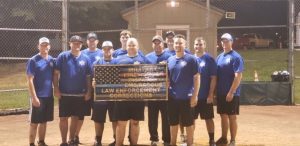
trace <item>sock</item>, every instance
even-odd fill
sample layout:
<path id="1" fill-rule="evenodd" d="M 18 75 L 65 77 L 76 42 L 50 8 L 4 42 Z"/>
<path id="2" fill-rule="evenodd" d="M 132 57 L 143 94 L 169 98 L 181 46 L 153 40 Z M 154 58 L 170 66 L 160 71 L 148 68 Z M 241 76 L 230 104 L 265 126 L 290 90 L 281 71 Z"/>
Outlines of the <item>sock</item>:
<path id="1" fill-rule="evenodd" d="M 208 133 L 209 137 L 209 140 L 212 141 L 214 140 L 214 132 L 212 133 Z"/>
<path id="2" fill-rule="evenodd" d="M 102 136 L 96 136 L 96 138 L 95 138 L 98 143 L 101 144 L 102 142 Z"/>

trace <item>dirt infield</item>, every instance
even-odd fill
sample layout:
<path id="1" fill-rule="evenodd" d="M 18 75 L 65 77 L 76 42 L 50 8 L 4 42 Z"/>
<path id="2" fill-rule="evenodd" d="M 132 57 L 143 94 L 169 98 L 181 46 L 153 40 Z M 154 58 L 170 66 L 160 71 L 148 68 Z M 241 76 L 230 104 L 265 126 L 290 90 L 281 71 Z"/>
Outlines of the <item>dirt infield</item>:
<path id="1" fill-rule="evenodd" d="M 241 114 L 238 118 L 239 127 L 238 131 L 237 142 L 237 146 L 300 146 L 300 106 L 241 106 Z M 24 146 L 28 145 L 28 115 L 17 115 L 15 116 L 4 116 L 0 117 L 0 146 Z M 60 142 L 60 135 L 58 125 L 57 110 L 56 112 L 56 117 L 54 121 L 48 124 L 48 128 L 46 142 L 51 146 L 57 146 Z M 80 137 L 80 138 L 84 146 L 92 146 L 94 135 L 93 122 L 89 119 L 91 118 L 87 116 Z M 204 121 L 198 120 L 196 121 L 195 142 L 197 146 L 207 145 L 208 136 L 207 135 Z M 148 145 L 150 144 L 147 123 L 147 111 L 145 114 L 145 122 L 141 122 L 141 131 L 139 139 L 139 144 Z M 106 122 L 103 140 L 104 145 L 105 145 L 113 141 L 112 137 L 111 124 Z M 216 132 L 215 137 L 216 139 L 220 137 L 220 119 L 218 115 L 215 115 Z M 159 133 L 161 136 L 161 132 L 159 128 Z"/>

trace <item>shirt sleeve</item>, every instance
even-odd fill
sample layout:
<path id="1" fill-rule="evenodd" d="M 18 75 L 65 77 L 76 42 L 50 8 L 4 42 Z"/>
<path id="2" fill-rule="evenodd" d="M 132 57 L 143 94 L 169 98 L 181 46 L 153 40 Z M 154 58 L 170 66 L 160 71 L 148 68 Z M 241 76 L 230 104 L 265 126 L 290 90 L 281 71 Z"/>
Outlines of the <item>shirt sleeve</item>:
<path id="1" fill-rule="evenodd" d="M 244 68 L 244 62 L 242 58 L 243 57 L 238 56 L 240 57 L 236 57 L 234 60 L 233 65 L 233 69 L 235 73 L 239 73 L 243 72 Z"/>
<path id="2" fill-rule="evenodd" d="M 210 58 L 209 63 L 209 70 L 210 76 L 216 76 L 217 74 L 217 66 L 216 61 L 212 58 Z"/>
<path id="3" fill-rule="evenodd" d="M 26 66 L 26 74 L 30 76 L 35 76 L 35 61 L 33 59 L 29 59 Z"/>
<path id="4" fill-rule="evenodd" d="M 193 75 L 197 74 L 199 70 L 199 67 L 197 59 L 194 57 L 191 59 L 192 63 L 191 61 L 192 65 L 192 70 L 191 70 Z"/>
<path id="5" fill-rule="evenodd" d="M 63 62 L 63 55 L 59 55 L 56 60 L 55 63 L 55 69 L 61 71 Z"/>

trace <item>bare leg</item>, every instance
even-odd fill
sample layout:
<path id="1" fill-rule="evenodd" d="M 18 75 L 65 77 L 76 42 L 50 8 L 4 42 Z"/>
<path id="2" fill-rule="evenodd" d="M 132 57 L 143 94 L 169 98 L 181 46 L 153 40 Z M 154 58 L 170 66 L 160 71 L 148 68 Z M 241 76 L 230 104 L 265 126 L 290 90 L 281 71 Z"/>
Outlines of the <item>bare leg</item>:
<path id="1" fill-rule="evenodd" d="M 227 139 L 228 127 L 229 127 L 228 124 L 228 115 L 224 114 L 221 114 L 221 123 L 222 133 L 222 137 Z"/>
<path id="2" fill-rule="evenodd" d="M 84 120 L 78 120 L 77 125 L 76 131 L 75 132 L 75 136 L 79 136 L 79 134 L 81 130 Z"/>
<path id="3" fill-rule="evenodd" d="M 140 129 L 139 125 L 139 121 L 131 120 L 130 119 L 131 130 L 130 128 L 130 133 L 131 145 L 137 145 L 139 134 Z"/>
<path id="4" fill-rule="evenodd" d="M 179 125 L 172 125 L 174 126 L 170 126 L 171 139 L 171 143 L 169 144 L 173 145 L 176 145 L 177 138 L 178 128 Z"/>
<path id="5" fill-rule="evenodd" d="M 125 135 L 126 128 L 127 122 L 128 121 L 119 121 L 117 122 L 116 135 L 116 146 L 122 146 L 123 144 L 124 139 Z"/>
<path id="6" fill-rule="evenodd" d="M 29 143 L 34 143 L 35 141 L 37 130 L 37 128 L 38 124 L 32 123 L 30 123 L 29 134 Z"/>
<path id="7" fill-rule="evenodd" d="M 192 125 L 193 126 L 186 127 L 187 137 L 187 146 L 192 146 L 193 144 L 194 130 L 194 126 Z"/>
<path id="8" fill-rule="evenodd" d="M 39 125 L 38 129 L 39 141 L 44 141 L 45 139 L 46 131 L 47 123 L 42 123 L 40 124 Z"/>
<path id="9" fill-rule="evenodd" d="M 77 130 L 78 117 L 77 116 L 73 116 L 72 115 L 71 120 L 69 131 L 69 140 L 74 140 L 75 136 L 76 128 Z"/>
<path id="10" fill-rule="evenodd" d="M 231 136 L 231 140 L 235 140 L 237 132 L 237 128 L 238 128 L 236 115 L 229 115 L 230 130 Z"/>
<path id="11" fill-rule="evenodd" d="M 60 120 L 59 125 L 62 141 L 62 143 L 66 143 L 67 141 L 68 126 L 68 117 L 61 117 Z"/>

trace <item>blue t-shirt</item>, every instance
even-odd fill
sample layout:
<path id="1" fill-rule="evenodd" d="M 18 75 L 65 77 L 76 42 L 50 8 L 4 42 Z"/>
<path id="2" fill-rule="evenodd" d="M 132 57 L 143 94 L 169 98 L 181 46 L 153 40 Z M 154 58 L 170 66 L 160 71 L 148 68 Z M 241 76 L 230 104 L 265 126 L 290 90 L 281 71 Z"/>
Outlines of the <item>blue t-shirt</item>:
<path id="1" fill-rule="evenodd" d="M 206 100 L 209 94 L 210 87 L 211 81 L 211 76 L 216 76 L 217 74 L 217 65 L 213 57 L 206 53 L 206 54 L 200 57 L 196 57 L 198 62 L 199 68 L 199 72 L 201 76 L 200 87 L 198 97 L 198 99 L 205 100 Z"/>
<path id="2" fill-rule="evenodd" d="M 169 57 L 173 56 L 165 51 L 163 51 L 162 54 L 158 55 L 157 56 L 155 52 L 152 52 L 146 55 L 146 57 L 151 63 L 152 64 L 159 64 L 160 62 L 167 61 Z"/>
<path id="3" fill-rule="evenodd" d="M 92 63 L 98 60 L 102 57 L 103 57 L 103 51 L 101 49 L 97 48 L 96 51 L 91 51 L 87 48 L 81 51 L 81 52 L 86 55 L 90 58 L 90 62 Z"/>
<path id="4" fill-rule="evenodd" d="M 172 50 L 168 49 L 170 48 L 165 48 L 165 51 L 173 56 L 177 54 L 176 53 L 174 49 Z M 190 49 L 185 48 L 185 51 L 184 49 L 185 53 L 192 54 L 189 50 Z"/>
<path id="5" fill-rule="evenodd" d="M 38 54 L 28 60 L 26 70 L 27 75 L 32 76 L 34 77 L 33 82 L 35 89 L 36 95 L 40 98 L 53 97 L 53 86 L 52 88 L 53 77 L 54 67 L 55 61 L 53 57 L 49 55 L 47 59 L 42 58 L 42 56 Z"/>
<path id="6" fill-rule="evenodd" d="M 176 56 L 171 56 L 168 60 L 168 68 L 170 84 L 170 94 L 174 99 L 179 100 L 187 100 L 191 98 L 193 91 L 194 87 L 194 83 L 193 81 L 194 77 L 198 72 L 198 65 L 197 60 L 194 56 L 189 54 L 185 54 L 182 58 L 176 58 Z"/>
<path id="7" fill-rule="evenodd" d="M 137 56 L 131 57 L 130 58 L 127 54 L 125 55 L 119 56 L 116 58 L 112 60 L 112 64 L 150 64 L 150 62 L 145 56 L 138 54 Z"/>
<path id="8" fill-rule="evenodd" d="M 121 48 L 120 48 L 116 50 L 115 50 L 112 55 L 114 57 L 112 58 L 117 58 L 119 56 L 126 55 L 127 54 L 127 50 L 125 50 Z M 142 56 L 144 56 L 143 52 L 140 50 L 138 50 L 138 54 Z"/>
<path id="9" fill-rule="evenodd" d="M 224 52 L 219 55 L 216 60 L 217 64 L 217 95 L 220 96 L 226 96 L 228 93 L 232 85 L 235 75 L 235 73 L 242 73 L 244 69 L 244 63 L 243 58 L 235 51 L 233 50 L 225 54 Z M 239 86 L 234 94 L 234 96 L 240 96 L 240 86 Z"/>
<path id="10" fill-rule="evenodd" d="M 73 56 L 70 51 L 65 51 L 67 52 L 62 52 L 58 57 L 56 63 L 56 69 L 60 71 L 59 88 L 61 93 L 64 94 L 76 94 L 81 95 L 86 93 L 87 91 L 87 84 L 86 86 L 87 80 L 87 76 L 91 75 L 91 68 L 89 57 L 82 53 L 77 57 Z"/>

